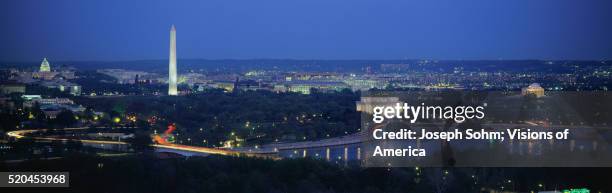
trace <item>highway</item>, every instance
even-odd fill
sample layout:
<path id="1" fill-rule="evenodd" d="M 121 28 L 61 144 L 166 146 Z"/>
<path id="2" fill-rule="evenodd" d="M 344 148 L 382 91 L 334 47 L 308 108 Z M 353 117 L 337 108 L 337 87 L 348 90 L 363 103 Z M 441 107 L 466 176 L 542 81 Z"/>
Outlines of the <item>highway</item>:
<path id="1" fill-rule="evenodd" d="M 177 150 L 178 151 L 182 151 L 202 153 L 208 154 L 229 155 L 238 155 L 241 153 L 236 151 L 223 149 L 192 146 L 171 144 L 152 144 L 152 146 L 156 148 Z M 77 139 L 76 141 L 86 144 L 96 144 L 94 145 L 103 144 L 127 145 L 129 143 L 119 141 L 97 140 Z M 7 135 L 18 139 L 28 137 L 30 137 L 26 135 L 38 131 L 45 131 L 45 129 L 40 130 L 21 130 L 8 132 Z M 48 137 L 31 137 L 32 139 L 41 140 L 57 141 L 61 141 L 76 140 L 74 139 L 60 138 Z M 63 130 L 83 130 L 88 128 L 67 128 Z"/>
<path id="2" fill-rule="evenodd" d="M 274 154 L 281 150 L 308 149 L 308 148 L 329 147 L 346 145 L 360 143 L 372 137 L 365 136 L 365 133 L 361 132 L 355 134 L 313 141 L 296 142 L 286 143 L 277 143 L 267 144 L 256 147 L 245 147 L 229 149 L 223 148 L 213 148 L 173 144 L 152 144 L 152 146 L 160 150 L 172 150 L 180 152 L 193 153 L 199 153 L 220 155 L 243 156 L 268 157 L 277 157 L 269 154 Z M 484 124 L 483 128 L 501 129 L 516 128 L 534 129 L 539 128 L 552 129 L 556 128 L 573 129 L 586 129 L 579 132 L 583 135 L 591 136 L 596 133 L 595 130 L 603 129 L 608 130 L 609 128 L 605 127 L 573 126 L 561 125 L 541 126 L 532 123 L 524 124 L 497 124 Z M 127 142 L 118 141 L 81 139 L 79 141 L 85 144 L 106 144 L 127 145 Z M 20 138 L 29 137 L 27 134 L 39 131 L 46 131 L 44 130 L 19 130 L 6 133 L 9 137 Z M 415 124 L 412 128 L 443 128 L 443 124 Z M 48 137 L 32 137 L 33 139 L 44 140 L 58 140 L 65 141 L 74 139 Z M 83 130 L 88 128 L 67 128 L 63 130 Z M 374 127 L 381 127 L 384 125 L 378 125 Z"/>

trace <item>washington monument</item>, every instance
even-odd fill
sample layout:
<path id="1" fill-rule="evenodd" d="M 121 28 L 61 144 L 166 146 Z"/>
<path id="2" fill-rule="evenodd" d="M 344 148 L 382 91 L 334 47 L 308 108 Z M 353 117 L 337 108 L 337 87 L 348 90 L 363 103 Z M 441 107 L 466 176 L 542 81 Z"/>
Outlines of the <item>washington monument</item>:
<path id="1" fill-rule="evenodd" d="M 177 68 L 176 47 L 176 30 L 174 25 L 172 25 L 170 32 L 170 45 L 169 66 L 169 81 L 168 79 L 169 86 L 168 91 L 168 95 L 176 96 L 178 94 L 177 91 Z"/>

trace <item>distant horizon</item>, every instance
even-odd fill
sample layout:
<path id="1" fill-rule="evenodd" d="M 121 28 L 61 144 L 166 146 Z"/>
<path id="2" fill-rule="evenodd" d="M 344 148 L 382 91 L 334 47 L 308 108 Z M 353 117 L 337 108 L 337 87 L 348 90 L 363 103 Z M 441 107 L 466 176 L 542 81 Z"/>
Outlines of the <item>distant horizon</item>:
<path id="1" fill-rule="evenodd" d="M 608 62 L 612 61 L 612 59 L 433 59 L 429 58 L 415 59 L 307 59 L 285 58 L 258 58 L 240 59 L 226 58 L 218 59 L 196 58 L 183 58 L 185 59 L 178 58 L 179 64 L 181 60 L 192 60 L 215 61 L 229 61 L 233 60 L 238 61 L 247 61 L 251 60 L 255 61 L 260 60 L 280 61 L 284 60 L 291 61 L 421 61 L 425 60 L 434 61 L 534 61 L 553 62 L 574 61 L 578 62 L 582 61 L 589 62 Z M 158 62 L 159 61 L 168 61 L 168 59 L 142 59 L 120 60 L 55 60 L 51 57 L 43 57 L 38 60 L 20 61 L 16 61 L 0 60 L 0 64 L 21 63 L 39 63 L 45 58 L 52 64 L 58 62 L 62 63 L 73 62 L 79 63 L 86 62 L 107 62 L 111 63 L 118 62 L 129 62 L 152 61 Z"/>

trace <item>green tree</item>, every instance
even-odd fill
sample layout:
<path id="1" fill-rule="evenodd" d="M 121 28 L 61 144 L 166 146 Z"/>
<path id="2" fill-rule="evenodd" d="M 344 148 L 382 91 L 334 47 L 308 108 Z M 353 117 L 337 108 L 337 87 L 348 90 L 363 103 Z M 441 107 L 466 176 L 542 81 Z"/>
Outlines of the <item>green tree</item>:
<path id="1" fill-rule="evenodd" d="M 75 118 L 75 116 L 72 112 L 72 111 L 67 110 L 63 110 L 58 114 L 54 120 L 54 122 L 58 125 L 62 127 L 68 127 L 73 125 L 77 122 Z"/>
<path id="2" fill-rule="evenodd" d="M 144 131 L 135 131 L 134 133 L 134 137 L 128 140 L 128 142 L 130 146 L 134 151 L 143 153 L 147 154 L 153 149 L 150 145 L 152 144 L 152 140 L 148 133 Z"/>

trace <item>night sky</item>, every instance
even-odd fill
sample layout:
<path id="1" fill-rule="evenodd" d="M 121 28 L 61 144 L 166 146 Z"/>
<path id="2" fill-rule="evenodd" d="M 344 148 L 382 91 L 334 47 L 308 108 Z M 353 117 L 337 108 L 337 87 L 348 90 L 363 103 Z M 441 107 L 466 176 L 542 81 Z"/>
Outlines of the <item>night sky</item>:
<path id="1" fill-rule="evenodd" d="M 195 0 L 191 1 L 115 0 L 86 1 L 76 0 L 1 0 L 0 8 L 0 61 L 39 61 L 43 57 L 49 57 L 51 61 L 66 60 L 121 60 L 166 59 L 168 55 L 169 30 L 172 23 L 177 26 L 177 49 L 179 58 L 224 59 L 248 59 L 263 58 L 296 59 L 593 59 L 612 59 L 612 1 L 608 0 L 332 0 Z"/>

